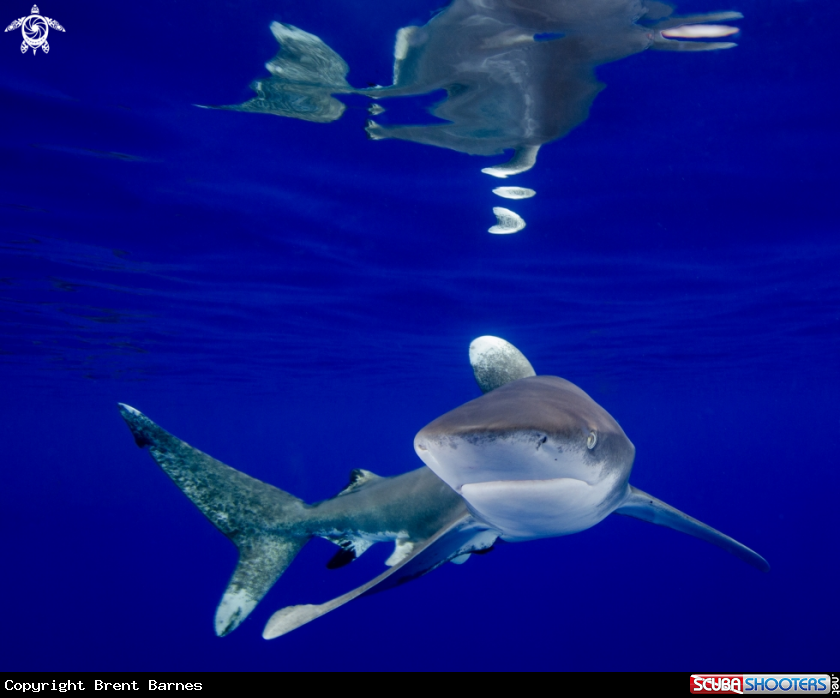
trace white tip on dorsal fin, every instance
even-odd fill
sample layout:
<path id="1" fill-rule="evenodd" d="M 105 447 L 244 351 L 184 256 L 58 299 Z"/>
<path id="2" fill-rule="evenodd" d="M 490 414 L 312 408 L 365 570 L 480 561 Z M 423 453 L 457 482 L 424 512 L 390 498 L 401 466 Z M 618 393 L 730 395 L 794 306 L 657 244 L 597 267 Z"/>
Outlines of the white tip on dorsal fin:
<path id="1" fill-rule="evenodd" d="M 470 362 L 477 382 L 483 393 L 487 393 L 505 384 L 521 378 L 536 376 L 535 371 L 525 356 L 514 346 L 501 338 L 492 336 L 482 336 L 472 341 L 469 350 Z"/>

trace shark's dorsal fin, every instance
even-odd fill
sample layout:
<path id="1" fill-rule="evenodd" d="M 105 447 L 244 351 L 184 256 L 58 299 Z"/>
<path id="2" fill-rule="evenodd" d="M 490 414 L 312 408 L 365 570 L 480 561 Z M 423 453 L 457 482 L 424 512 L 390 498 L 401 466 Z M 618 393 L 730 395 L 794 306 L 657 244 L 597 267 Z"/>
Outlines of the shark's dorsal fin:
<path id="1" fill-rule="evenodd" d="M 372 580 L 341 596 L 319 605 L 300 605 L 283 608 L 272 615 L 265 627 L 263 634 L 264 639 L 272 639 L 285 634 L 361 596 L 379 592 L 407 582 L 424 574 L 460 555 L 490 548 L 498 535 L 496 531 L 488 530 L 485 525 L 478 524 L 470 514 L 463 514 L 426 541 L 416 546 L 410 555 L 396 565 Z"/>
<path id="2" fill-rule="evenodd" d="M 514 346 L 505 340 L 495 336 L 482 336 L 472 341 L 469 348 L 469 357 L 476 381 L 483 393 L 487 393 L 510 382 L 523 378 L 535 376 L 535 371 L 525 356 Z"/>
<path id="3" fill-rule="evenodd" d="M 730 537 L 691 517 L 650 495 L 632 486 L 629 486 L 630 493 L 623 505 L 616 509 L 614 513 L 639 519 L 679 531 L 716 545 L 762 571 L 767 572 L 770 568 L 766 560 L 754 551 Z"/>

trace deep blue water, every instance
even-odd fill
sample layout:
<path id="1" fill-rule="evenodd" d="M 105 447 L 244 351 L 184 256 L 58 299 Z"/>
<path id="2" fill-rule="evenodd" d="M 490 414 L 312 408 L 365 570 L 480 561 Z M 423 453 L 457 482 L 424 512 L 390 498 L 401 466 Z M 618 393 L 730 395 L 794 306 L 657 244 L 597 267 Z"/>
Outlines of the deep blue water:
<path id="1" fill-rule="evenodd" d="M 561 141 L 545 145 L 535 168 L 506 182 L 535 188 L 538 196 L 515 205 L 529 225 L 515 236 L 487 235 L 496 199 L 481 168 L 498 161 L 396 140 L 365 138 L 366 100 L 349 96 L 345 117 L 330 124 L 195 108 L 194 104 L 234 104 L 249 98 L 247 86 L 277 49 L 267 25 L 278 19 L 318 35 L 346 59 L 353 85 L 389 84 L 395 30 L 427 21 L 439 4 L 427 0 L 206 3 L 153 1 L 134 6 L 52 0 L 40 10 L 67 28 L 50 34 L 51 53 L 20 55 L 18 32 L 0 35 L 0 372 L 3 389 L 0 477 L 5 612 L 0 668 L 22 670 L 495 669 L 743 671 L 829 671 L 837 659 L 837 496 L 840 479 L 840 273 L 837 58 L 831 35 L 840 13 L 828 0 L 679 4 L 681 14 L 734 8 L 744 13 L 737 49 L 710 54 L 641 53 L 597 71 L 608 87 L 596 100 L 589 119 Z M 359 600 L 276 641 L 259 636 L 270 613 L 287 604 L 322 602 L 377 574 L 391 546 L 379 545 L 348 569 L 324 569 L 335 548 L 321 540 L 309 545 L 240 630 L 221 640 L 213 635 L 213 615 L 237 554 L 133 442 L 115 407 L 118 401 L 134 405 L 176 435 L 225 462 L 311 502 L 336 495 L 353 467 L 391 476 L 419 466 L 411 439 L 430 420 L 479 394 L 466 357 L 471 338 L 499 334 L 524 351 L 539 373 L 560 375 L 581 386 L 618 420 L 638 450 L 631 482 L 759 551 L 773 568 L 763 575 L 713 545 L 616 515 L 575 536 L 509 545 L 383 594 Z M 10 1 L 2 5 L 9 23 L 30 8 Z"/>

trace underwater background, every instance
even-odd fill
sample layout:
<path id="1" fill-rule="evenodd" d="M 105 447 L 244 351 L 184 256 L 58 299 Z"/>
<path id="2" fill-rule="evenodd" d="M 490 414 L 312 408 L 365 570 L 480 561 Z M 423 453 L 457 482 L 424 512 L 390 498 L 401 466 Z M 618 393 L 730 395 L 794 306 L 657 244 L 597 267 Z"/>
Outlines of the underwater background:
<path id="1" fill-rule="evenodd" d="M 4 670 L 532 670 L 829 671 L 838 665 L 838 495 L 840 480 L 840 217 L 836 30 L 840 7 L 826 0 L 682 1 L 678 13 L 743 11 L 735 50 L 681 54 L 648 51 L 597 69 L 605 88 L 582 126 L 542 149 L 535 168 L 504 183 L 534 188 L 538 195 L 515 205 L 528 224 L 518 235 L 488 236 L 498 182 L 479 170 L 508 156 L 485 158 L 398 140 L 370 141 L 364 131 L 369 100 L 351 94 L 344 117 L 330 124 L 194 107 L 242 102 L 278 47 L 267 26 L 276 19 L 318 35 L 347 61 L 352 85 L 390 84 L 396 29 L 427 22 L 441 3 L 422 0 L 88 3 L 51 0 L 39 8 L 67 30 L 49 33 L 51 52 L 21 55 L 18 31 L 0 35 L 0 506 L 4 627 L 0 665 Z M 323 602 L 378 574 L 392 546 L 379 544 L 348 568 L 326 570 L 334 545 L 313 540 L 239 630 L 220 640 L 213 633 L 213 613 L 236 562 L 236 551 L 134 443 L 115 405 L 129 403 L 182 439 L 226 463 L 312 502 L 335 496 L 354 467 L 392 476 L 420 466 L 411 440 L 429 420 L 479 395 L 466 355 L 470 340 L 484 334 L 502 336 L 523 351 L 538 372 L 569 378 L 612 414 L 637 448 L 631 483 L 755 549 L 772 565 L 767 575 L 697 539 L 618 515 L 574 536 L 506 545 L 382 594 L 362 599 L 269 643 L 259 636 L 268 617 L 282 605 Z M 416 99 L 382 115 L 421 120 L 430 100 Z M 7 23 L 29 11 L 29 0 L 2 0 Z"/>

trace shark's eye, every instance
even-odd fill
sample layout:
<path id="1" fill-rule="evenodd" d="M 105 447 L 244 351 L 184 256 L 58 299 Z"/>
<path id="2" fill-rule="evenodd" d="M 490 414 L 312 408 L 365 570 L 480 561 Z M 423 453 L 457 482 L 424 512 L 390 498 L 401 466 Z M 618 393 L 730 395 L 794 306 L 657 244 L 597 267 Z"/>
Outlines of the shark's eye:
<path id="1" fill-rule="evenodd" d="M 587 449 L 592 450 L 596 446 L 598 438 L 596 430 L 592 430 L 589 434 L 586 441 Z"/>

